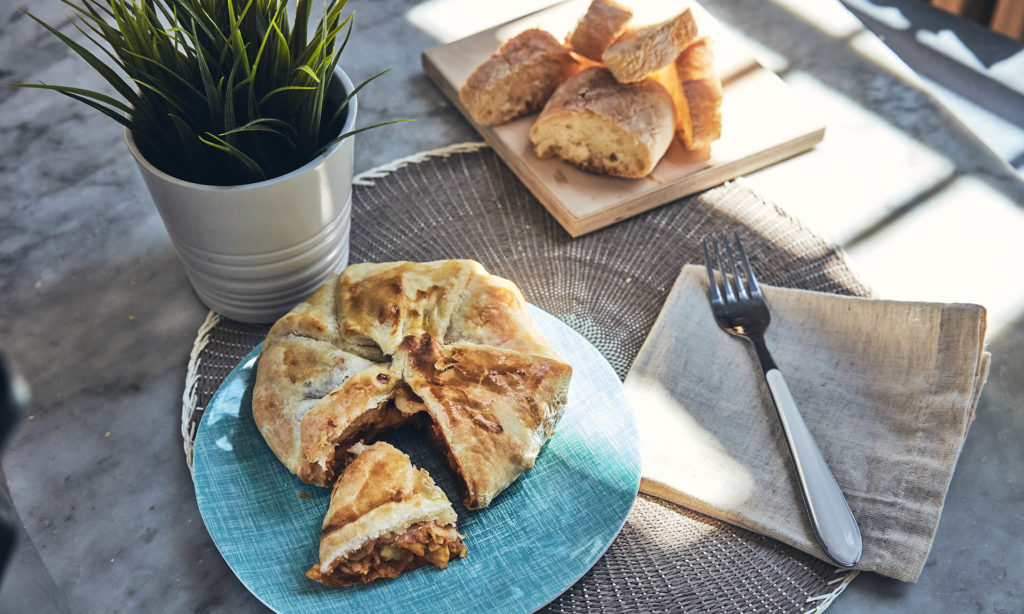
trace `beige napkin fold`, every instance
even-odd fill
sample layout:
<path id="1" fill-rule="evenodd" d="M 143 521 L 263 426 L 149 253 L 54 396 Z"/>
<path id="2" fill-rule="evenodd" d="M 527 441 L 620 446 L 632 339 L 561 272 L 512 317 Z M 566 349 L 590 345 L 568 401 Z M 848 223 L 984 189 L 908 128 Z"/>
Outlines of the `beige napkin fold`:
<path id="1" fill-rule="evenodd" d="M 809 427 L 858 520 L 865 546 L 858 568 L 906 581 L 917 581 L 930 550 L 952 474 L 988 370 L 989 354 L 984 351 L 985 309 L 977 305 L 887 301 L 762 286 L 773 316 L 765 338 Z M 642 491 L 776 539 L 826 561 L 809 526 L 785 440 L 750 343 L 723 333 L 715 324 L 707 298 L 707 276 L 703 266 L 685 266 L 626 378 L 627 394 L 638 421 L 643 461 Z"/>

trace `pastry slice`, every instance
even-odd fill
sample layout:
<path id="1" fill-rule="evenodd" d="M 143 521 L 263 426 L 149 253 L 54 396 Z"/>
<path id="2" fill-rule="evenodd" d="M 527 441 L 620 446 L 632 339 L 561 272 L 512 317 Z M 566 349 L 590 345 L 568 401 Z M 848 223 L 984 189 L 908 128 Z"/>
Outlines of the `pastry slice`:
<path id="1" fill-rule="evenodd" d="M 663 86 L 650 78 L 634 83 L 620 83 L 604 68 L 592 67 L 572 76 L 555 92 L 531 129 L 530 136 L 535 152 L 540 158 L 557 157 L 585 170 L 629 178 L 640 178 L 650 174 L 670 145 L 675 131 L 675 108 L 671 98 Z"/>
<path id="2" fill-rule="evenodd" d="M 457 516 L 446 496 L 425 470 L 415 468 L 407 455 L 383 441 L 369 446 L 356 443 L 350 451 L 357 455 L 334 485 L 328 510 L 322 525 L 319 550 L 319 562 L 306 572 L 307 577 L 329 587 L 369 583 L 380 578 L 393 578 L 404 572 L 430 564 L 444 570 L 451 559 L 466 557 L 467 551 L 456 528 Z"/>
<path id="3" fill-rule="evenodd" d="M 495 347 L 473 344 L 443 345 L 429 335 L 406 338 L 394 358 L 394 368 L 402 375 L 408 390 L 396 397 L 396 405 L 405 412 L 425 411 L 430 420 L 428 433 L 434 445 L 445 457 L 462 490 L 464 505 L 471 510 L 485 507 L 521 474 L 532 468 L 543 444 L 550 438 L 565 409 L 572 368 L 559 360 Z"/>
<path id="4" fill-rule="evenodd" d="M 659 6 L 644 15 L 638 12 L 629 26 L 601 55 L 605 64 L 618 81 L 625 83 L 641 81 L 648 75 L 673 62 L 697 35 L 697 26 L 690 7 L 661 21 L 654 21 L 665 16 L 664 11 L 672 6 L 671 2 Z"/>
<path id="5" fill-rule="evenodd" d="M 376 433 L 405 421 L 406 417 L 400 414 L 390 402 L 401 382 L 390 374 L 389 364 L 372 362 L 327 342 L 291 334 L 280 336 L 272 329 L 261 354 L 254 388 L 252 409 L 254 421 L 271 449 L 286 467 L 307 483 L 329 488 L 345 458 L 336 458 L 337 449 L 343 450 L 360 439 L 373 437 Z"/>
<path id="6" fill-rule="evenodd" d="M 473 71 L 459 92 L 460 100 L 477 124 L 493 126 L 539 111 L 561 82 L 579 67 L 567 49 L 548 32 L 538 29 L 530 29 L 505 42 L 498 51 Z"/>

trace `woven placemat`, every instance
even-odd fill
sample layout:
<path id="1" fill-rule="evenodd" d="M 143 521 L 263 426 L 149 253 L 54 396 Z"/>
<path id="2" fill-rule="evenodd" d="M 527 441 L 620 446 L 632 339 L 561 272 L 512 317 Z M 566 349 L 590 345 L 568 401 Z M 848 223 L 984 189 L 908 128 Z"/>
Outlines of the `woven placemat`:
<path id="1" fill-rule="evenodd" d="M 730 182 L 580 238 L 571 239 L 494 153 L 482 143 L 469 143 L 413 156 L 362 174 L 355 179 L 351 244 L 351 262 L 467 258 L 479 260 L 489 271 L 517 282 L 529 300 L 567 322 L 598 348 L 622 378 L 626 374 L 683 263 L 702 261 L 699 241 L 704 235 L 739 231 L 760 279 L 769 284 L 844 294 L 868 295 L 869 291 L 848 268 L 840 252 L 738 182 Z M 568 613 L 741 612 L 822 612 L 856 576 L 775 541 L 658 500 L 641 495 L 634 506 L 619 537 L 590 572 L 542 611 Z M 265 335 L 269 327 L 224 320 L 212 312 L 198 332 L 189 366 L 183 405 L 182 431 L 188 464 L 200 414 L 225 376 Z"/>

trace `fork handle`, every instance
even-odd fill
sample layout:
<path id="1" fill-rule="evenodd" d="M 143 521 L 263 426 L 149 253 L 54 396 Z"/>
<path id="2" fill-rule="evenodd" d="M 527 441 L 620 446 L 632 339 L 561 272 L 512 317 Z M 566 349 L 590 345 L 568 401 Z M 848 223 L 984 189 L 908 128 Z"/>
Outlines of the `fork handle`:
<path id="1" fill-rule="evenodd" d="M 852 567 L 859 561 L 862 551 L 862 540 L 858 525 L 836 481 L 805 423 L 794 399 L 782 374 L 773 361 L 762 338 L 752 338 L 764 372 L 764 376 L 783 428 L 813 531 L 826 555 L 839 565 L 845 567 Z"/>

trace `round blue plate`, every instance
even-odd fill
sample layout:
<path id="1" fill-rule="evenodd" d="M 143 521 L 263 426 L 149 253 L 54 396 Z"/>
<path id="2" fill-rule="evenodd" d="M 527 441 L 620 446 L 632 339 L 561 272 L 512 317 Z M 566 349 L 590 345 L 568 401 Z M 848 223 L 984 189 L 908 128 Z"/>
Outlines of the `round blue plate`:
<path id="1" fill-rule="evenodd" d="M 415 465 L 426 468 L 455 505 L 469 558 L 453 561 L 446 571 L 428 567 L 365 586 L 329 589 L 303 576 L 317 560 L 319 533 L 331 491 L 302 483 L 275 458 L 251 418 L 251 394 L 259 348 L 255 349 L 227 377 L 207 407 L 196 436 L 194 451 L 194 481 L 199 508 L 210 535 L 233 572 L 258 599 L 277 612 L 404 611 L 411 613 L 448 612 L 532 612 L 564 592 L 595 564 L 619 532 L 636 496 L 640 479 L 640 460 L 635 422 L 626 402 L 620 380 L 599 352 L 584 338 L 550 314 L 531 306 L 533 320 L 560 356 L 573 367 L 568 406 L 553 438 L 546 444 L 532 470 L 524 474 L 485 509 L 471 512 L 463 508 L 445 465 L 420 432 L 408 427 L 392 432 L 386 439 L 410 455 Z"/>

